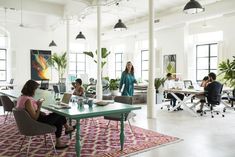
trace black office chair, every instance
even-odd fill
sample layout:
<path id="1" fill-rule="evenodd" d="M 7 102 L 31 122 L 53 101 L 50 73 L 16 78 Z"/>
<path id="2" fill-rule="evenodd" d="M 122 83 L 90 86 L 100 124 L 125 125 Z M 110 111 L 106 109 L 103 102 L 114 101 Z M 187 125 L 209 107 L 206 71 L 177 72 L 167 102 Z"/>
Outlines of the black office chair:
<path id="1" fill-rule="evenodd" d="M 49 87 L 49 79 L 43 79 L 42 81 L 41 79 L 40 89 L 47 90 Z"/>
<path id="2" fill-rule="evenodd" d="M 216 81 L 215 81 L 211 83 L 207 86 L 209 86 L 213 87 L 208 91 L 206 91 L 205 96 L 206 106 L 208 109 L 209 110 L 204 110 L 201 114 L 201 116 L 206 113 L 209 112 L 211 113 L 211 117 L 214 118 L 214 114 L 215 112 L 218 116 L 221 112 L 219 111 L 214 109 L 214 107 L 220 105 L 221 101 L 221 95 L 223 87 L 223 85 Z M 224 114 L 222 114 L 222 117 L 224 117 Z"/>
<path id="3" fill-rule="evenodd" d="M 167 110 L 170 111 L 171 106 L 172 108 L 172 103 L 173 103 L 172 99 L 167 98 L 167 93 L 165 92 L 163 92 L 163 101 L 162 99 L 163 103 L 163 104 L 160 109 L 164 109 L 164 107 L 167 107 Z M 165 102 L 170 102 L 166 104 L 165 103 Z"/>
<path id="4" fill-rule="evenodd" d="M 228 100 L 228 101 L 231 105 L 232 106 L 228 106 L 224 107 L 223 112 L 225 112 L 227 108 L 230 109 L 234 109 L 235 110 L 234 104 L 235 100 L 235 89 L 231 92 L 233 93 L 229 92 L 226 92 L 227 96 L 223 97 L 222 96 L 222 100 Z"/>

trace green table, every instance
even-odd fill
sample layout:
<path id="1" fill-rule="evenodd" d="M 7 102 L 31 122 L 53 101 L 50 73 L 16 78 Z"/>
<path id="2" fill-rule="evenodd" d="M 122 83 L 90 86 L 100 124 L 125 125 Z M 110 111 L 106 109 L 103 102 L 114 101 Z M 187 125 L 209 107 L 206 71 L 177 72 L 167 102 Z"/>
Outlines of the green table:
<path id="1" fill-rule="evenodd" d="M 81 152 L 80 133 L 80 120 L 82 119 L 94 117 L 103 116 L 112 114 L 121 113 L 121 125 L 120 138 L 121 150 L 123 150 L 124 144 L 125 135 L 124 134 L 124 114 L 133 110 L 141 109 L 141 107 L 120 103 L 116 103 L 109 104 L 106 106 L 98 106 L 94 104 L 92 108 L 90 108 L 85 103 L 83 107 L 79 107 L 76 103 L 71 103 L 69 104 L 71 108 L 69 109 L 58 109 L 52 106 L 52 104 L 55 104 L 54 96 L 53 92 L 49 91 L 41 90 L 37 89 L 35 96 L 35 99 L 44 98 L 45 98 L 45 102 L 43 104 L 43 108 L 56 113 L 72 119 L 75 119 L 77 121 L 76 125 L 77 123 L 76 130 L 77 128 L 76 137 L 76 152 L 78 157 L 79 157 Z M 15 89 L 17 90 L 4 90 L 0 91 L 0 93 L 11 97 L 16 98 L 20 96 L 20 90 Z"/>

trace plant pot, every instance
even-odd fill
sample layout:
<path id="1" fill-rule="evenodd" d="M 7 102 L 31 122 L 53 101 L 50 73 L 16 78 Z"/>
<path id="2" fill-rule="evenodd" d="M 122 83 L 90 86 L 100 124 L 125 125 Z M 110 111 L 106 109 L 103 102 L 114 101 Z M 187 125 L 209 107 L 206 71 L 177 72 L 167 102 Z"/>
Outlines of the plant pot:
<path id="1" fill-rule="evenodd" d="M 163 93 L 156 93 L 156 104 L 161 104 L 163 100 Z"/>
<path id="2" fill-rule="evenodd" d="M 111 90 L 110 93 L 111 91 L 111 95 L 116 96 L 120 95 L 119 94 L 119 91 L 117 90 Z"/>

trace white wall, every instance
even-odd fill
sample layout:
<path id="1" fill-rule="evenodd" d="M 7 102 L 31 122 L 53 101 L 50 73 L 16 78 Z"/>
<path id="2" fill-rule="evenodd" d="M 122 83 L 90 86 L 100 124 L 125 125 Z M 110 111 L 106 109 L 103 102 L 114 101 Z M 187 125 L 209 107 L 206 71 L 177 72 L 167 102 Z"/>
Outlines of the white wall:
<path id="1" fill-rule="evenodd" d="M 11 78 L 15 78 L 15 83 L 20 87 L 31 77 L 30 66 L 30 49 L 48 50 L 52 50 L 52 53 L 56 52 L 57 53 L 61 53 L 66 52 L 66 30 L 65 25 L 62 25 L 53 32 L 39 29 L 22 28 L 15 25 L 10 25 L 9 23 L 8 29 L 10 36 L 10 47 L 9 52 L 11 65 L 8 67 L 12 68 L 8 71 L 12 72 L 8 76 L 8 80 Z M 92 45 L 91 47 L 95 46 L 94 41 L 94 36 L 93 31 L 88 30 L 83 32 L 87 38 L 87 42 L 88 42 Z M 78 30 L 74 27 L 71 26 L 70 42 L 78 42 L 74 39 L 80 30 Z M 51 82 L 58 82 L 58 77 L 57 72 L 53 68 L 52 73 L 52 78 Z M 56 42 L 57 46 L 56 48 L 49 48 L 48 46 L 52 39 Z M 94 67 L 91 66 L 91 64 L 88 64 L 89 69 L 93 69 L 88 71 L 90 73 L 94 72 Z"/>
<path id="2" fill-rule="evenodd" d="M 207 27 L 202 27 L 202 24 L 206 22 L 204 20 L 200 22 L 181 25 L 156 31 L 155 35 L 155 39 L 157 39 L 156 54 L 156 77 L 161 77 L 165 75 L 162 70 L 163 63 L 163 56 L 167 54 L 176 54 L 177 63 L 176 68 L 177 73 L 181 74 L 182 79 L 188 79 L 195 80 L 196 76 L 196 64 L 195 45 L 198 44 L 194 42 L 193 35 L 210 32 L 223 31 L 223 41 L 219 41 L 220 49 L 218 57 L 219 62 L 224 59 L 232 58 L 232 56 L 235 56 L 235 30 L 234 32 L 235 24 L 235 16 L 222 16 L 206 21 Z M 117 45 L 124 44 L 126 48 L 125 50 L 126 54 L 124 56 L 124 64 L 127 60 L 125 59 L 128 58 L 133 61 L 136 69 L 137 79 L 140 75 L 139 73 L 140 67 L 137 66 L 140 61 L 140 49 L 136 49 L 135 45 L 137 41 L 142 40 L 147 40 L 148 38 L 147 33 L 143 34 L 138 34 L 138 33 L 134 36 L 125 37 L 119 38 L 114 38 L 103 42 L 107 45 L 114 47 Z M 109 69 L 109 75 L 114 76 L 113 71 Z M 211 38 L 211 42 L 215 42 L 215 39 Z"/>

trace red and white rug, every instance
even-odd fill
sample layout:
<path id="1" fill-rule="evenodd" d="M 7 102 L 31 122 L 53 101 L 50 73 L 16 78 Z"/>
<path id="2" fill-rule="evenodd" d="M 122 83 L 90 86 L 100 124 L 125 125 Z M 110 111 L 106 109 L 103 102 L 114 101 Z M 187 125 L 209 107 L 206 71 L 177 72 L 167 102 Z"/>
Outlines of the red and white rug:
<path id="1" fill-rule="evenodd" d="M 133 135 L 127 123 L 125 126 L 125 137 L 124 150 L 120 151 L 119 131 L 116 126 L 116 122 L 112 123 L 107 130 L 105 130 L 107 121 L 102 118 L 97 118 L 92 122 L 91 118 L 86 121 L 82 121 L 81 126 L 81 146 L 82 144 L 81 155 L 83 157 L 96 157 L 100 156 L 105 157 L 111 157 L 128 156 L 161 146 L 173 143 L 180 141 L 179 138 L 161 134 L 154 131 L 144 129 L 132 125 L 134 133 Z M 20 146 L 23 136 L 19 134 L 16 126 L 14 122 L 14 118 L 7 120 L 6 124 L 2 124 L 3 122 L 3 116 L 0 116 L 0 157 L 25 157 L 26 155 L 27 141 L 24 142 L 23 148 L 20 153 L 18 150 Z M 61 150 L 57 150 L 57 156 L 52 149 L 51 144 L 49 137 L 48 138 L 47 148 L 45 145 L 43 136 L 39 137 L 35 137 L 30 147 L 30 152 L 29 156 L 34 157 L 58 156 L 63 157 L 76 157 L 75 146 L 75 133 L 74 133 L 71 141 L 68 136 L 62 135 L 62 141 L 70 146 L 68 148 Z"/>

